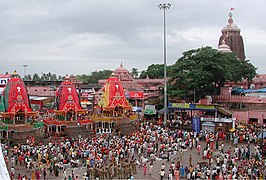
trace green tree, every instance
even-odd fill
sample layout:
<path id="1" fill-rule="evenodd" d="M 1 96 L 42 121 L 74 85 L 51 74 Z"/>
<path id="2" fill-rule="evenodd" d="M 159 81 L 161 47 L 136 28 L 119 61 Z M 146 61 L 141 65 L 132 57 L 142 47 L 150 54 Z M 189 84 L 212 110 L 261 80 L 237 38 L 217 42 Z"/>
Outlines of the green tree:
<path id="1" fill-rule="evenodd" d="M 60 75 L 59 75 L 57 80 L 59 81 L 63 81 L 64 77 Z"/>
<path id="2" fill-rule="evenodd" d="M 89 83 L 96 84 L 98 83 L 98 80 L 102 79 L 106 79 L 110 77 L 112 73 L 112 71 L 110 70 L 103 70 L 101 71 L 95 71 L 91 73 L 93 74 L 91 74 Z"/>
<path id="3" fill-rule="evenodd" d="M 139 73 L 138 75 L 138 69 L 136 68 L 132 68 L 131 73 L 133 77 L 134 78 L 138 78 Z"/>
<path id="4" fill-rule="evenodd" d="M 34 81 L 39 81 L 40 79 L 39 75 L 36 73 L 34 73 L 32 79 Z"/>
<path id="5" fill-rule="evenodd" d="M 111 70 L 104 70 L 100 71 L 95 71 L 91 73 L 93 74 L 89 75 L 81 74 L 83 75 L 76 75 L 76 78 L 84 83 L 96 84 L 99 82 L 97 81 L 101 79 L 105 79 L 109 78 L 112 72 Z"/>
<path id="6" fill-rule="evenodd" d="M 30 74 L 24 76 L 23 80 L 30 81 L 32 80 L 32 78 Z"/>
<path id="7" fill-rule="evenodd" d="M 52 75 L 50 71 L 47 75 L 47 80 L 52 80 Z"/>
<path id="8" fill-rule="evenodd" d="M 220 93 L 220 88 L 228 81 L 232 81 L 236 82 L 242 80 L 242 78 L 248 78 L 250 81 L 256 74 L 256 68 L 252 64 L 247 61 L 239 61 L 236 57 L 235 53 L 226 53 L 220 52 L 209 47 L 200 48 L 191 50 L 184 52 L 182 57 L 171 67 L 171 71 L 169 74 L 169 88 L 168 86 L 169 96 L 178 97 L 189 102 L 193 100 L 195 93 L 197 101 L 207 95 L 214 95 Z"/>
<path id="9" fill-rule="evenodd" d="M 248 80 L 248 83 L 251 83 L 252 79 L 256 76 L 256 72 L 257 68 L 254 67 L 250 62 L 250 60 L 244 60 L 246 61 L 241 61 L 241 63 L 239 67 L 240 68 L 237 75 L 238 76 L 245 78 Z"/>
<path id="10" fill-rule="evenodd" d="M 141 78 L 146 78 L 147 76 L 152 79 L 156 79 L 154 78 L 160 79 L 164 78 L 164 65 L 162 64 L 154 64 L 150 65 L 147 69 L 147 70 L 142 71 L 140 77 Z M 172 66 L 173 65 L 169 65 L 167 66 L 166 67 L 167 72 L 166 74 L 168 78 L 168 74 L 171 72 Z"/>
<path id="11" fill-rule="evenodd" d="M 78 75 L 74 76 L 77 77 L 75 78 L 81 81 L 83 83 L 88 83 L 89 79 L 89 75 L 83 74 L 82 75 Z"/>
<path id="12" fill-rule="evenodd" d="M 55 75 L 54 73 L 51 78 L 51 80 L 56 81 L 58 80 L 57 77 L 56 73 Z"/>
<path id="13" fill-rule="evenodd" d="M 149 66 L 146 71 L 142 71 L 141 76 L 140 74 L 140 78 L 146 78 L 147 76 L 152 79 L 159 78 L 163 78 L 164 76 L 164 65 L 162 64 L 153 64 Z"/>
<path id="14" fill-rule="evenodd" d="M 40 81 L 44 81 L 48 80 L 47 75 L 46 73 L 42 73 L 42 75 L 40 79 L 42 80 Z"/>

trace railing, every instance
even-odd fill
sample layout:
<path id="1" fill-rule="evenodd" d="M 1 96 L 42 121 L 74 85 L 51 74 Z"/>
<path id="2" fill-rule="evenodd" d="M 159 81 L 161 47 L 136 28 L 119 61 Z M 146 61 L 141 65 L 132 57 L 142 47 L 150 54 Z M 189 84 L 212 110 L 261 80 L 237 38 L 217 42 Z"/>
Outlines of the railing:
<path id="1" fill-rule="evenodd" d="M 237 102 L 241 103 L 239 102 L 246 103 L 259 103 L 263 104 L 266 103 L 266 98 L 260 98 L 253 96 L 249 96 L 233 95 L 232 96 L 226 95 L 216 95 L 212 96 L 213 101 L 216 102 Z"/>

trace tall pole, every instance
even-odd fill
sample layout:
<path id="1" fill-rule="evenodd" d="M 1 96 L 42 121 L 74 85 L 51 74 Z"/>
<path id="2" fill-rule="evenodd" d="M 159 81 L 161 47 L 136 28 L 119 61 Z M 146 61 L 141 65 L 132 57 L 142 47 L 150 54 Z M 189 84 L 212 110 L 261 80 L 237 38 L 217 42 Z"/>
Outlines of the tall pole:
<path id="1" fill-rule="evenodd" d="M 166 125 L 167 119 L 167 108 L 168 110 L 167 101 L 167 82 L 166 77 L 167 79 L 166 62 L 166 16 L 165 11 L 169 9 L 171 6 L 171 4 L 169 3 L 162 3 L 164 4 L 159 4 L 158 6 L 162 11 L 163 9 L 163 33 L 164 49 L 163 47 L 164 51 L 164 125 Z"/>
<path id="2" fill-rule="evenodd" d="M 28 65 L 25 64 L 23 65 L 24 69 L 24 78 L 25 78 L 27 71 L 26 73 L 26 69 Z"/>

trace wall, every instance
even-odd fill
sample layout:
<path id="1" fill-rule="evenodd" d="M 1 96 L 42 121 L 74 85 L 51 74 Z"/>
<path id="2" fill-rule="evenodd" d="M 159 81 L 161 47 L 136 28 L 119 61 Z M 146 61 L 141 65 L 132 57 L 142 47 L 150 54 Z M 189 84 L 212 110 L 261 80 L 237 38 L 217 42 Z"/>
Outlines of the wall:
<path id="1" fill-rule="evenodd" d="M 251 118 L 255 118 L 258 119 L 258 123 L 261 124 L 263 123 L 263 119 L 266 119 L 266 110 L 264 111 L 249 110 L 247 111 L 233 111 L 233 117 L 237 119 L 237 121 L 246 121 L 244 122 L 249 123 L 249 119 Z"/>

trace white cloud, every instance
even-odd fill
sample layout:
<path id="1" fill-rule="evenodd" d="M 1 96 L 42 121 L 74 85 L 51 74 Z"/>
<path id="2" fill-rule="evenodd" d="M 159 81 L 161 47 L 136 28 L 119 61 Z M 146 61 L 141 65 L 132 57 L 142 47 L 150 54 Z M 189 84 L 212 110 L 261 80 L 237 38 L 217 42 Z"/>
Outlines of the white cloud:
<path id="1" fill-rule="evenodd" d="M 23 74 L 23 64 L 28 64 L 27 72 L 52 72 L 60 74 L 76 74 L 87 73 L 97 70 L 117 68 L 122 60 L 128 70 L 134 67 L 143 70 L 153 63 L 163 63 L 163 11 L 156 6 L 162 1 L 124 0 L 101 0 L 97 1 L 89 0 L 68 0 L 60 1 L 48 0 L 44 1 L 38 0 L 30 0 L 24 1 L 16 0 L 0 1 L 0 19 L 1 23 L 0 34 L 0 73 L 10 72 L 16 69 Z M 265 53 L 266 47 L 266 25 L 263 20 L 266 16 L 264 0 L 241 0 L 236 1 L 212 0 L 201 1 L 197 0 L 183 1 L 169 0 L 172 5 L 166 13 L 167 35 L 167 64 L 173 64 L 185 51 L 203 46 L 210 46 L 217 49 L 218 40 L 221 34 L 221 29 L 226 26 L 230 7 L 234 7 L 233 18 L 236 25 L 240 28 L 244 41 L 247 56 L 259 68 L 259 72 L 266 73 Z"/>

